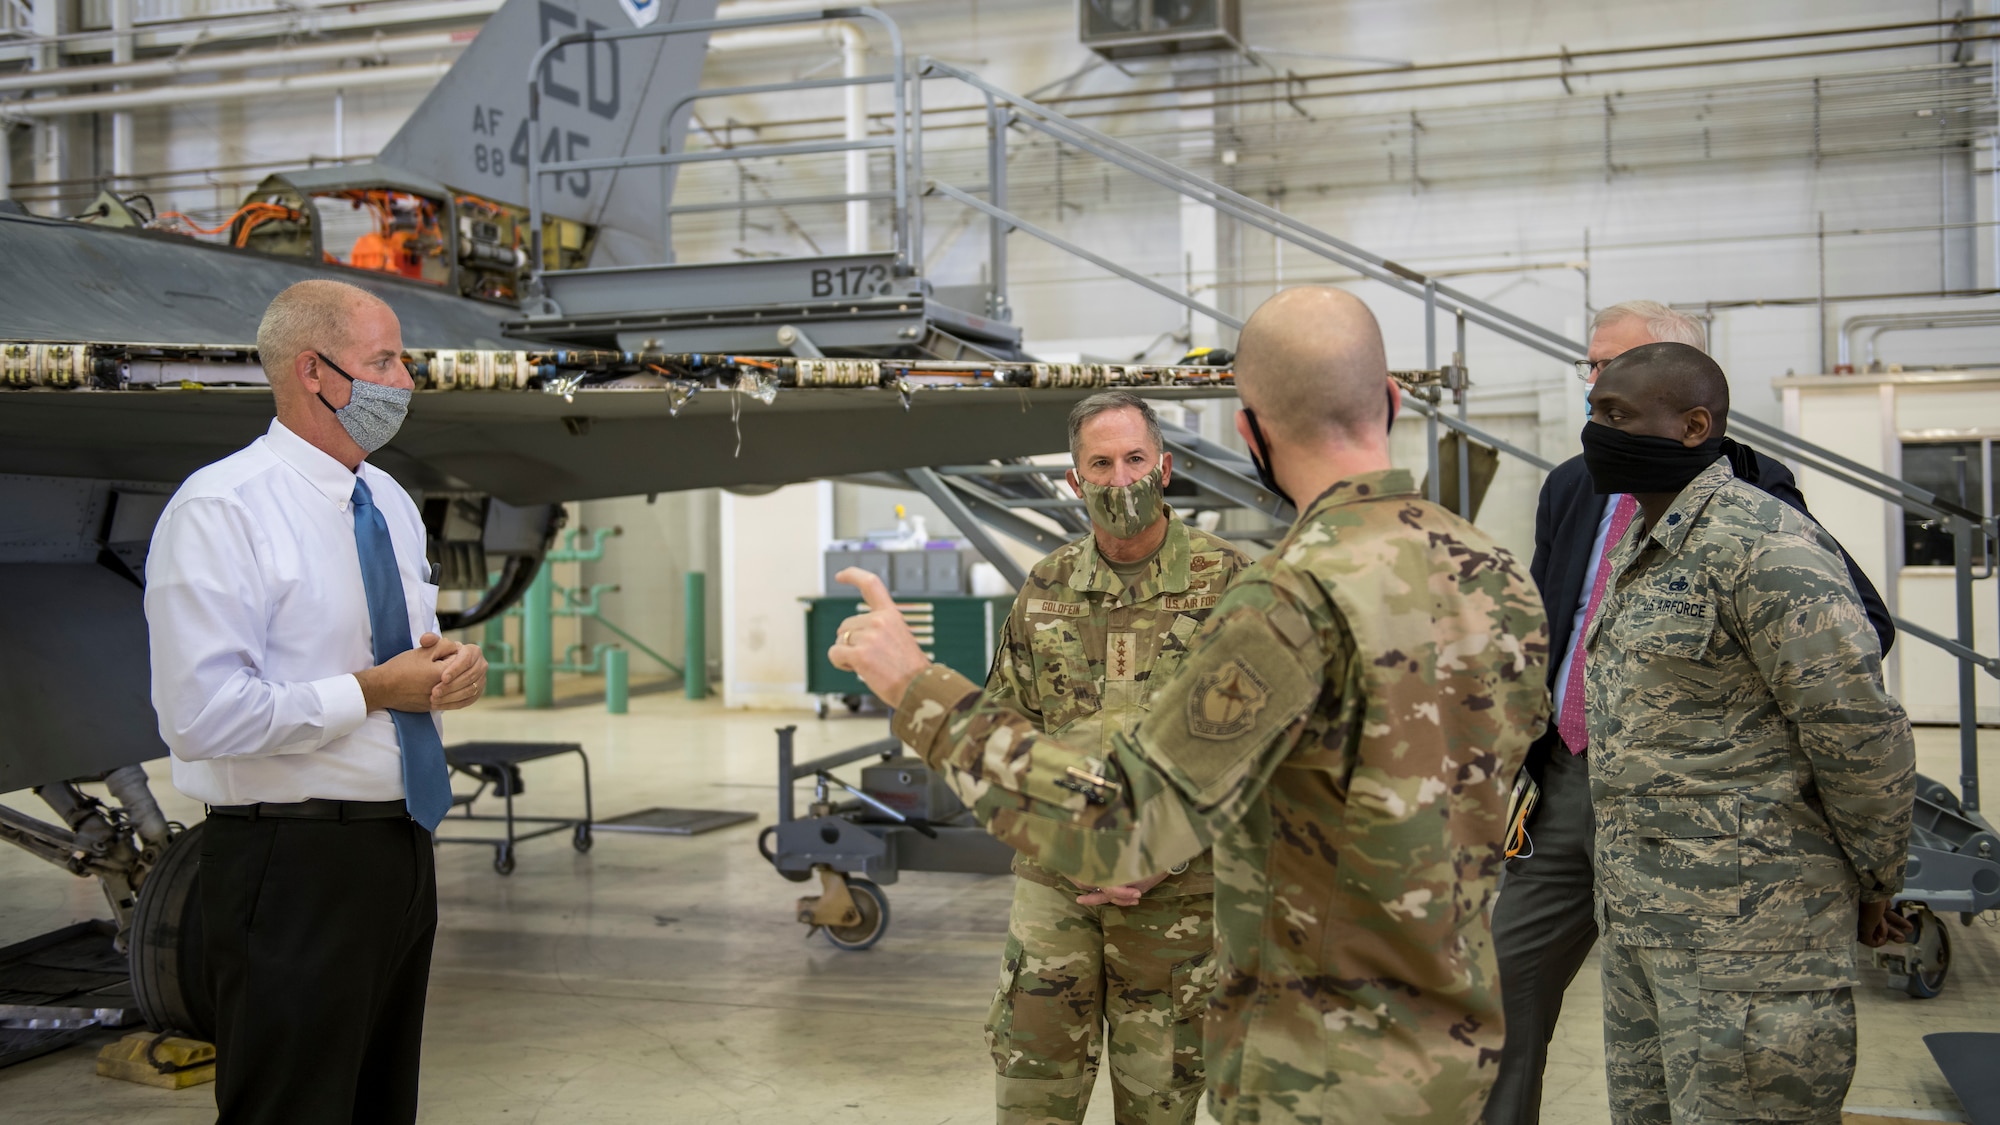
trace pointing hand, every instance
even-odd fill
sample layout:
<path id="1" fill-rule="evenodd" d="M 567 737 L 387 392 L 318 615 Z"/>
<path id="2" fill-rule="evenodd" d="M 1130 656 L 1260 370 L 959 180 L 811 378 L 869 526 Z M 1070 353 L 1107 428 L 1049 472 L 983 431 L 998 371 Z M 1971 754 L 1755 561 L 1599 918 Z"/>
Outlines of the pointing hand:
<path id="1" fill-rule="evenodd" d="M 876 695 L 891 707 L 897 706 L 911 682 L 931 664 L 878 576 L 865 570 L 849 566 L 834 576 L 836 581 L 857 587 L 868 610 L 846 620 L 840 627 L 835 644 L 829 649 L 828 660 L 837 668 L 856 673 Z"/>

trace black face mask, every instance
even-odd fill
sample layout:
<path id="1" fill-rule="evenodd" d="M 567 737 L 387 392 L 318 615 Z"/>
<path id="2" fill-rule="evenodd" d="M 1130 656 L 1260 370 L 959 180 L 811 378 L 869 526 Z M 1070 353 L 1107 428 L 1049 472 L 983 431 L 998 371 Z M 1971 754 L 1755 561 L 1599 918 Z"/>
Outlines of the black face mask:
<path id="1" fill-rule="evenodd" d="M 1250 456 L 1263 486 L 1296 510 L 1299 506 L 1278 484 L 1271 466 L 1269 447 L 1253 410 L 1245 406 L 1243 413 L 1251 433 Z M 1387 429 L 1392 430 L 1398 412 L 1395 391 L 1393 387 L 1385 391 L 1388 409 Z"/>
<path id="2" fill-rule="evenodd" d="M 1583 456 L 1597 494 L 1662 494 L 1678 492 L 1722 456 L 1724 439 L 1719 434 L 1691 448 L 1672 438 L 1628 433 L 1605 424 L 1585 423 L 1582 434 Z"/>
<path id="3" fill-rule="evenodd" d="M 1245 407 L 1242 411 L 1250 433 L 1249 454 L 1261 482 L 1265 489 L 1296 509 L 1297 505 L 1287 493 L 1280 487 L 1272 470 L 1268 443 L 1263 434 L 1253 410 Z"/>

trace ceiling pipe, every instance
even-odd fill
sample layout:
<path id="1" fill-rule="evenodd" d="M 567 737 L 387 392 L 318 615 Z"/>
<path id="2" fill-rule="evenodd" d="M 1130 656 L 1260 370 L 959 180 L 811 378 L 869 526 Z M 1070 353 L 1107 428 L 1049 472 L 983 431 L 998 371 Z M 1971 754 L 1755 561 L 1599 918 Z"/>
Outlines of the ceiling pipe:
<path id="1" fill-rule="evenodd" d="M 190 55 L 129 63 L 73 67 L 0 75 L 0 93 L 28 94 L 76 86 L 175 78 L 197 73 L 228 72 L 315 62 L 336 62 L 458 50 L 473 41 L 476 27 L 391 37 L 380 36 L 206 55 Z M 0 117 L 23 119 L 80 113 L 120 111 L 172 103 L 228 100 L 283 90 L 330 89 L 412 84 L 450 64 L 442 63 L 332 70 L 279 78 L 204 84 L 183 84 L 18 101 L 0 101 Z M 741 53 L 826 44 L 839 45 L 849 73 L 865 72 L 865 35 L 850 23 L 843 22 L 798 28 L 743 31 L 712 36 L 709 48 L 714 53 Z M 865 94 L 859 87 L 849 90 L 846 118 L 849 139 L 865 138 L 867 124 Z M 865 231 L 867 204 L 863 203 L 861 222 Z M 865 153 L 852 154 L 862 158 L 862 177 L 865 181 Z M 371 78 L 349 81 L 364 73 Z"/>
<path id="2" fill-rule="evenodd" d="M 1837 366 L 1846 367 L 1852 364 L 1853 341 L 1857 333 L 1865 329 L 1872 329 L 1866 347 L 1866 366 L 1872 367 L 1876 359 L 1875 347 L 1877 338 L 1884 333 L 1894 331 L 1980 327 L 2000 325 L 2000 309 L 1974 309 L 1923 313 L 1887 313 L 1863 314 L 1848 318 L 1842 324 L 1838 341 Z"/>
<path id="3" fill-rule="evenodd" d="M 485 19 L 499 9 L 505 0 L 405 0 L 401 2 L 355 3 L 338 6 L 308 7 L 277 13 L 232 13 L 179 20 L 149 21 L 134 29 L 134 45 L 138 50 L 187 49 L 226 38 L 236 40 L 324 34 L 346 31 L 371 32 L 385 27 L 418 23 L 433 24 Z M 108 29 L 93 29 L 53 35 L 19 36 L 0 41 L 0 59 L 29 59 L 41 46 L 54 45 L 66 56 L 110 53 L 117 35 Z M 735 18 L 824 8 L 823 0 L 724 0 L 717 9 L 717 18 Z M 874 0 L 874 6 L 883 7 L 909 0 Z"/>
<path id="4" fill-rule="evenodd" d="M 106 112 L 171 105 L 176 106 L 317 91 L 423 85 L 436 82 L 451 68 L 451 62 L 437 61 L 424 63 L 320 71 L 305 74 L 205 84 L 176 84 L 113 92 L 0 102 L 0 118 L 38 119 L 71 114 Z"/>
<path id="5" fill-rule="evenodd" d="M 454 50 L 471 42 L 478 29 L 459 30 L 388 37 L 358 38 L 216 54 L 194 54 L 128 63 L 57 68 L 53 70 L 0 75 L 0 92 L 30 92 L 74 86 L 173 78 L 200 73 L 236 71 L 313 62 L 332 62 Z"/>
<path id="6" fill-rule="evenodd" d="M 504 0 L 427 0 L 423 2 L 367 3 L 250 14 L 240 13 L 138 24 L 133 30 L 134 48 L 141 51 L 188 50 L 221 42 L 315 36 L 352 32 L 364 35 L 389 27 L 419 23 L 431 25 L 483 20 L 498 10 Z M 23 60 L 45 45 L 57 46 L 64 56 L 109 54 L 116 36 L 107 28 L 40 37 L 16 37 L 0 40 L 0 60 Z"/>

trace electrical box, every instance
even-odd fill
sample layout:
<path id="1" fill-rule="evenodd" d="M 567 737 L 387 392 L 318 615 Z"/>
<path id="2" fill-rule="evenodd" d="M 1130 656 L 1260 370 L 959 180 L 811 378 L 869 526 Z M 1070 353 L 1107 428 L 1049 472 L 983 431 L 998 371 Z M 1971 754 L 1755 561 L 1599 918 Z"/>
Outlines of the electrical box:
<path id="1" fill-rule="evenodd" d="M 1099 55 L 1114 60 L 1193 53 L 1243 50 L 1240 28 L 1240 0 L 1079 0 L 1080 41 Z"/>

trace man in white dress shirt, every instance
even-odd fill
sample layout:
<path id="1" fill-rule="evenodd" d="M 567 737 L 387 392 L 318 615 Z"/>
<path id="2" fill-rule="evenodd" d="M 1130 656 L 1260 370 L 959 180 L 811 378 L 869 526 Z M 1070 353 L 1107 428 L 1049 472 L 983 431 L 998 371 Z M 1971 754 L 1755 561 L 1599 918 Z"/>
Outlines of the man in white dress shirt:
<path id="1" fill-rule="evenodd" d="M 402 487 L 364 459 L 393 436 L 412 395 L 397 318 L 385 303 L 358 288 L 324 280 L 296 283 L 273 300 L 258 330 L 259 356 L 273 391 L 277 417 L 264 438 L 192 475 L 172 498 L 156 528 L 145 572 L 154 700 L 178 789 L 208 804 L 200 883 L 204 948 L 215 997 L 220 1123 L 412 1122 L 416 1114 L 419 1049 L 437 907 L 431 833 L 451 802 L 436 712 L 468 706 L 483 690 L 487 665 L 477 647 L 439 638 L 421 515 Z"/>

